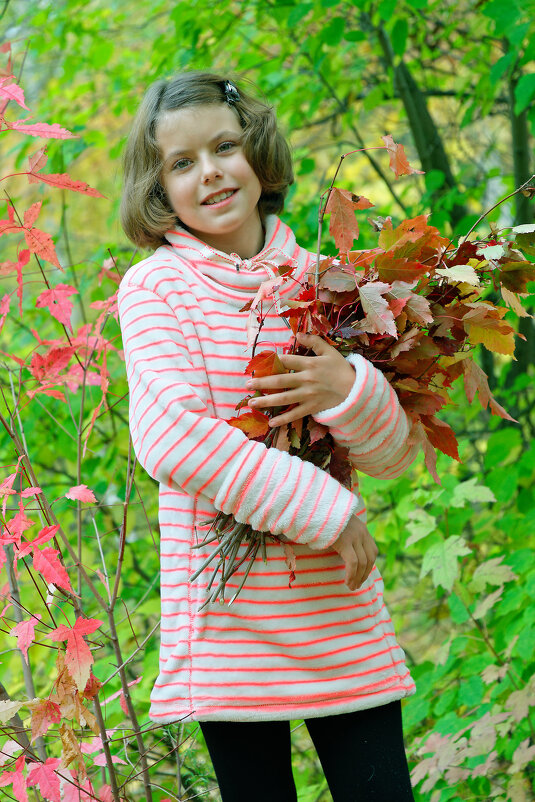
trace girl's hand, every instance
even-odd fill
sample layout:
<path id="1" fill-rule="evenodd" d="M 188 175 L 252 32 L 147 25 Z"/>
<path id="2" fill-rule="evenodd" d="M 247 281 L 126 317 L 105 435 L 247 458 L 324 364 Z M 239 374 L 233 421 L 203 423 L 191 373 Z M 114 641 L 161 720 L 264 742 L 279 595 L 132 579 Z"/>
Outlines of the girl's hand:
<path id="1" fill-rule="evenodd" d="M 336 406 L 346 399 L 355 381 L 355 373 L 353 368 L 338 351 L 327 343 L 319 336 L 298 333 L 297 338 L 299 343 L 313 350 L 316 356 L 303 356 L 286 354 L 279 357 L 285 368 L 290 369 L 291 373 L 250 379 L 246 384 L 248 390 L 272 391 L 271 395 L 250 399 L 249 406 L 256 409 L 292 405 L 297 405 L 289 411 L 270 419 L 270 427 L 277 427 L 302 418 L 306 415 L 313 415 Z"/>
<path id="2" fill-rule="evenodd" d="M 350 590 L 355 590 L 360 587 L 367 578 L 374 566 L 378 553 L 377 547 L 366 526 L 357 516 L 353 515 L 346 527 L 331 547 L 340 554 L 346 566 L 345 581 Z"/>

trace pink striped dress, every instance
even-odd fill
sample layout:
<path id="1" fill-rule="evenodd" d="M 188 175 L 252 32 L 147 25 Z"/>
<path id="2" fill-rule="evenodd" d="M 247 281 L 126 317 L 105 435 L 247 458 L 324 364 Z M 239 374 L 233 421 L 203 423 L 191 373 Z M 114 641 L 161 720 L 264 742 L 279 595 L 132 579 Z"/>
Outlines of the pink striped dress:
<path id="1" fill-rule="evenodd" d="M 238 311 L 280 264 L 296 263 L 295 279 L 302 281 L 314 257 L 297 245 L 291 229 L 274 216 L 269 216 L 264 250 L 248 261 L 215 250 L 180 228 L 165 235 L 168 243 L 128 270 L 119 289 L 119 308 L 130 394 L 130 424 L 136 455 L 147 472 L 159 482 L 159 519 L 161 538 L 161 636 L 159 674 L 151 694 L 150 719 L 164 724 L 177 720 L 282 720 L 342 713 L 384 704 L 412 694 L 415 689 L 383 600 L 383 582 L 376 567 L 360 589 L 351 592 L 344 583 L 344 564 L 331 547 L 354 513 L 365 517 L 365 506 L 356 486 L 351 492 L 322 470 L 287 453 L 251 440 L 226 422 L 246 393 L 244 369 L 251 356 L 246 330 L 248 313 Z M 351 460 L 357 469 L 377 477 L 397 477 L 414 459 L 416 447 L 408 444 L 409 425 L 395 394 L 380 372 L 360 356 L 350 357 L 355 370 L 355 383 L 345 402 L 316 416 L 317 421 L 329 426 L 336 441 L 350 448 Z M 257 529 L 283 535 L 293 542 L 297 563 L 292 587 L 282 545 L 268 540 L 266 564 L 259 556 L 241 593 L 232 604 L 212 604 L 201 610 L 210 573 L 204 571 L 194 583 L 189 579 L 209 553 L 207 549 L 191 549 L 206 532 L 218 509 Z M 287 346 L 291 333 L 274 309 L 260 332 L 259 349 Z M 301 291 L 298 281 L 281 291 L 281 303 Z M 240 581 L 238 576 L 229 581 L 229 597 Z"/>

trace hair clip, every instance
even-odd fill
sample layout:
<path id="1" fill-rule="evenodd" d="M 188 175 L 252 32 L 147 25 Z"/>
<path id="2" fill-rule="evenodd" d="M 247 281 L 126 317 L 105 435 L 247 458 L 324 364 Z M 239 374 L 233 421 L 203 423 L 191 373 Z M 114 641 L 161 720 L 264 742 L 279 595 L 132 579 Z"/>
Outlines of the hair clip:
<path id="1" fill-rule="evenodd" d="M 241 99 L 240 95 L 235 85 L 230 81 L 227 80 L 222 82 L 222 87 L 225 98 L 228 105 L 232 105 L 240 101 Z"/>

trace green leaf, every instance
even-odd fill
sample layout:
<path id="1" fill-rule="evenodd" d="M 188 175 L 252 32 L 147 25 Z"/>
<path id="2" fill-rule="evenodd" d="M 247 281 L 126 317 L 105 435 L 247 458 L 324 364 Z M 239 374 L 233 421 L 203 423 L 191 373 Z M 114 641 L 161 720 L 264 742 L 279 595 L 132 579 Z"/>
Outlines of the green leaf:
<path id="1" fill-rule="evenodd" d="M 519 10 L 515 2 L 504 2 L 504 0 L 491 0 L 483 5 L 482 10 L 484 15 L 489 17 L 495 21 L 497 32 L 504 31 L 513 26 L 520 14 Z"/>
<path id="2" fill-rule="evenodd" d="M 472 676 L 467 679 L 463 678 L 459 689 L 458 698 L 459 705 L 465 705 L 470 708 L 478 705 L 481 701 L 485 691 L 485 687 L 482 679 L 478 676 Z"/>
<path id="3" fill-rule="evenodd" d="M 487 442 L 487 449 L 485 455 L 485 467 L 490 468 L 496 465 L 501 467 L 517 460 L 522 452 L 522 436 L 518 428 L 508 426 L 493 433 L 489 438 Z"/>
<path id="4" fill-rule="evenodd" d="M 529 73 L 521 76 L 515 88 L 515 102 L 514 113 L 518 116 L 526 109 L 535 95 L 535 73 Z"/>
<path id="5" fill-rule="evenodd" d="M 523 629 L 520 633 L 516 644 L 513 653 L 521 657 L 527 663 L 531 661 L 535 651 L 535 626 L 531 626 Z"/>
<path id="6" fill-rule="evenodd" d="M 365 32 L 358 30 L 349 31 L 344 34 L 344 39 L 348 41 L 363 41 L 367 38 Z"/>
<path id="7" fill-rule="evenodd" d="M 441 170 L 435 169 L 428 172 L 424 175 L 425 186 L 428 192 L 433 192 L 443 186 L 445 179 L 445 173 Z"/>
<path id="8" fill-rule="evenodd" d="M 504 55 L 491 67 L 490 74 L 490 79 L 492 84 L 498 83 L 508 70 L 512 63 L 514 58 L 514 51 L 512 49 Z"/>
<path id="9" fill-rule="evenodd" d="M 421 571 L 421 577 L 431 573 L 433 583 L 436 587 L 441 586 L 450 592 L 455 580 L 459 574 L 459 567 L 457 557 L 463 556 L 471 553 L 470 549 L 466 546 L 466 542 L 461 536 L 451 536 L 445 540 L 431 546 L 424 555 Z"/>
<path id="10" fill-rule="evenodd" d="M 455 700 L 458 692 L 457 687 L 448 689 L 440 695 L 437 702 L 434 707 L 433 712 L 435 716 L 441 716 L 451 708 L 455 706 Z"/>
<path id="11" fill-rule="evenodd" d="M 448 598 L 448 604 L 452 621 L 457 624 L 466 622 L 470 617 L 468 610 L 459 597 L 453 592 Z"/>
<path id="12" fill-rule="evenodd" d="M 397 19 L 392 29 L 391 36 L 391 41 L 394 52 L 399 57 L 403 56 L 406 48 L 408 33 L 408 24 L 406 16 L 404 16 Z"/>
<path id="13" fill-rule="evenodd" d="M 451 501 L 451 506 L 456 507 L 464 507 L 466 502 L 475 503 L 495 502 L 496 500 L 494 495 L 490 489 L 482 485 L 477 485 L 477 477 L 473 477 L 457 485 L 454 489 Z"/>
<path id="14" fill-rule="evenodd" d="M 396 10 L 397 0 L 381 0 L 377 9 L 380 16 L 382 20 L 389 21 L 393 17 Z"/>
<path id="15" fill-rule="evenodd" d="M 300 3 L 293 8 L 288 16 L 287 20 L 287 24 L 288 28 L 292 28 L 298 25 L 304 18 L 313 8 L 313 3 Z"/>
<path id="16" fill-rule="evenodd" d="M 425 537 L 432 532 L 436 530 L 436 518 L 430 515 L 424 509 L 415 509 L 410 512 L 408 516 L 409 520 L 406 527 L 411 534 L 407 539 L 405 545 L 407 547 L 415 543 Z"/>

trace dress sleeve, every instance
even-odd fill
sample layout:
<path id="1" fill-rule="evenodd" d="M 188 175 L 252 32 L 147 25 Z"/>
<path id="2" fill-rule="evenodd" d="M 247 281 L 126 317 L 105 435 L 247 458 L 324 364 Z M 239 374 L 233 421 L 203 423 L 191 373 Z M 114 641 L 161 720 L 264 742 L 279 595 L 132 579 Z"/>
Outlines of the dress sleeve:
<path id="1" fill-rule="evenodd" d="M 155 291 L 123 282 L 119 291 L 119 311 L 130 396 L 130 425 L 136 456 L 149 475 L 164 485 L 181 489 L 195 497 L 203 496 L 217 509 L 233 515 L 237 521 L 250 524 L 254 529 L 284 535 L 293 541 L 318 549 L 327 548 L 336 540 L 359 505 L 359 499 L 325 472 L 313 465 L 287 453 L 248 439 L 242 431 L 209 414 L 205 400 L 209 391 L 205 369 L 193 364 L 176 313 Z"/>
<path id="2" fill-rule="evenodd" d="M 348 448 L 350 460 L 356 469 L 371 476 L 384 479 L 395 478 L 402 474 L 414 460 L 420 448 L 419 444 L 410 440 L 410 423 L 394 391 L 380 370 L 376 369 L 369 361 L 356 353 L 347 357 L 355 371 L 355 381 L 347 398 L 337 406 L 323 411 L 313 416 L 318 423 L 328 426 L 336 442 Z"/>

